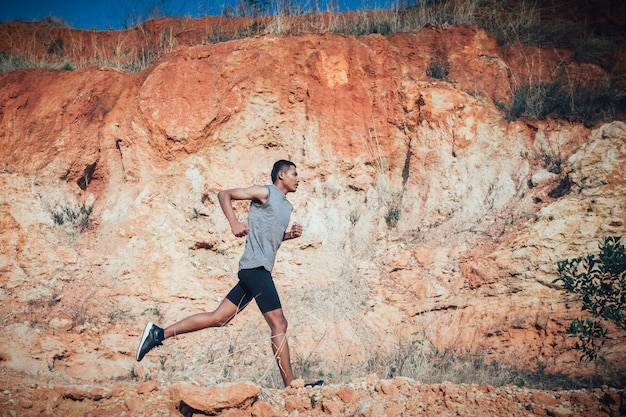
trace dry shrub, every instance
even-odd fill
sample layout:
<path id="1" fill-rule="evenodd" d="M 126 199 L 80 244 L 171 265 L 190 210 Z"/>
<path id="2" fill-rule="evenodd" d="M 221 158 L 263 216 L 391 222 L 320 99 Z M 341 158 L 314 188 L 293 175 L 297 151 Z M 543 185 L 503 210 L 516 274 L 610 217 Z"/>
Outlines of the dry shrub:
<path id="1" fill-rule="evenodd" d="M 614 119 L 617 113 L 624 108 L 625 98 L 624 91 L 612 83 L 600 81 L 591 81 L 585 84 L 573 83 L 565 77 L 559 77 L 553 81 L 520 85 L 515 89 L 511 101 L 507 104 L 497 103 L 505 112 L 508 120 L 526 119 L 537 120 L 553 117 L 592 125 L 599 121 L 608 122 Z"/>

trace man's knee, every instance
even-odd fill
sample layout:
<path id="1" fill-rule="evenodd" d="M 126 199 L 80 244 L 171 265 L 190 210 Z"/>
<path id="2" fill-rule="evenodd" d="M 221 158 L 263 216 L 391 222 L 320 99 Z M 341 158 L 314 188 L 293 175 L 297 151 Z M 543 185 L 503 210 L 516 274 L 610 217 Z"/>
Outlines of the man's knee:
<path id="1" fill-rule="evenodd" d="M 239 311 L 239 307 L 234 304 L 228 299 L 226 298 L 220 304 L 217 309 L 212 312 L 206 314 L 209 314 L 214 327 L 222 327 L 227 325 L 235 316 Z"/>
<path id="2" fill-rule="evenodd" d="M 287 319 L 285 317 L 281 312 L 266 313 L 266 318 L 272 332 L 272 334 L 282 334 L 286 333 L 288 325 Z"/>

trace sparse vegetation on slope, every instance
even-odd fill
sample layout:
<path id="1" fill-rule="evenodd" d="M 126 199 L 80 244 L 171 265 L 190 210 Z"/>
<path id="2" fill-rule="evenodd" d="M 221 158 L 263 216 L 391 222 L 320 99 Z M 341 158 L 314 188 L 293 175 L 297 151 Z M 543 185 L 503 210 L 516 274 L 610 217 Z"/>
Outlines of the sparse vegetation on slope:
<path id="1" fill-rule="evenodd" d="M 551 82 L 545 82 L 521 85 L 514 90 L 510 103 L 495 103 L 506 112 L 507 120 L 529 119 L 534 120 L 540 120 L 551 117 L 567 120 L 573 122 L 580 122 L 591 126 L 599 121 L 613 121 L 618 112 L 624 108 L 626 97 L 623 90 L 611 83 L 592 80 L 584 84 L 572 81 L 563 75 Z"/>
<path id="2" fill-rule="evenodd" d="M 542 48 L 564 48 L 570 50 L 575 61 L 597 65 L 610 71 L 611 59 L 620 41 L 620 37 L 599 33 L 595 26 L 561 18 L 556 20 L 537 2 L 526 0 L 505 4 L 494 0 L 449 0 L 422 2 L 402 8 L 378 9 L 339 13 L 333 10 L 323 11 L 309 7 L 259 2 L 241 2 L 241 6 L 225 9 L 223 17 L 164 19 L 141 22 L 141 16 L 162 17 L 167 8 L 156 15 L 136 13 L 138 17 L 125 19 L 133 24 L 132 30 L 110 32 L 106 37 L 117 39 L 115 47 L 110 48 L 98 31 L 73 31 L 60 19 L 50 16 L 41 22 L 32 24 L 32 42 L 26 47 L 14 48 L 11 23 L 0 26 L 9 43 L 0 53 L 0 71 L 4 73 L 27 68 L 39 68 L 55 70 L 71 70 L 87 66 L 107 66 L 135 73 L 152 66 L 162 57 L 181 45 L 211 44 L 267 34 L 290 35 L 333 33 L 357 36 L 405 32 L 429 26 L 463 25 L 482 28 L 507 49 L 516 45 L 536 45 Z M 513 92 L 509 103 L 499 103 L 510 120 L 525 118 L 534 120 L 553 117 L 593 124 L 599 121 L 610 121 L 625 107 L 623 87 L 611 81 L 590 80 L 583 82 L 556 72 L 552 78 L 540 82 L 520 81 Z M 444 62 L 434 62 L 426 72 L 429 77 L 446 81 L 449 71 Z M 134 13 L 130 7 L 125 13 Z"/>

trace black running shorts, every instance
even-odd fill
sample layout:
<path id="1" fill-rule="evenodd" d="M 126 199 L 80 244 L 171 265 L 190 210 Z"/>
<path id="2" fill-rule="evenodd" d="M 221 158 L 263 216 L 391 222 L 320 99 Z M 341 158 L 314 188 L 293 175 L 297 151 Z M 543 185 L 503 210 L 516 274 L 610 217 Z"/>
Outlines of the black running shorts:
<path id="1" fill-rule="evenodd" d="M 229 300 L 237 306 L 239 310 L 243 310 L 254 298 L 260 310 L 263 314 L 264 313 L 281 308 L 281 303 L 274 283 L 270 272 L 262 267 L 251 269 L 241 269 L 238 274 L 239 280 L 238 284 L 233 287 L 226 297 Z"/>

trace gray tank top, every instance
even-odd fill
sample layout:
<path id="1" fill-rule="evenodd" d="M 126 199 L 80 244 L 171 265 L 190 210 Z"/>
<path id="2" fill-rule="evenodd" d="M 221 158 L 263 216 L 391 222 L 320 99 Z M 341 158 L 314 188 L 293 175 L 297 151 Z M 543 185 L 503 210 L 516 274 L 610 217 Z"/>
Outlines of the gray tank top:
<path id="1" fill-rule="evenodd" d="M 248 232 L 244 252 L 239 262 L 239 269 L 251 269 L 263 266 L 267 271 L 271 272 L 273 268 L 277 251 L 280 246 L 289 223 L 293 207 L 286 197 L 274 184 L 266 185 L 269 191 L 268 198 L 264 204 L 257 204 L 251 201 L 248 216 Z"/>

